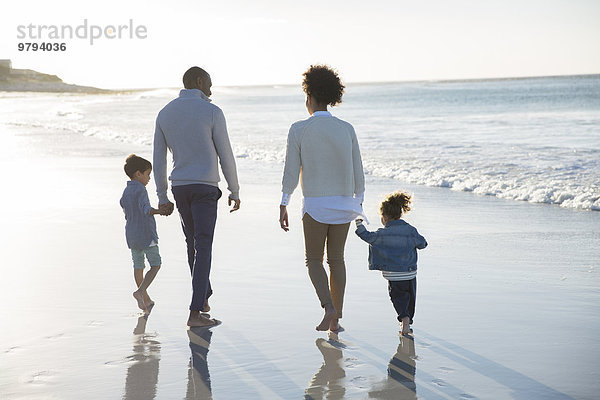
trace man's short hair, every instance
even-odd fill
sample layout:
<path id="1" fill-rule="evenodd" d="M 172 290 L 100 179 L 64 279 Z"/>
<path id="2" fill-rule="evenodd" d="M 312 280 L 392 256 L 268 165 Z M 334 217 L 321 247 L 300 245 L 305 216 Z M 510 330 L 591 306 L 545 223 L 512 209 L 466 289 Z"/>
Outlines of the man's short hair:
<path id="1" fill-rule="evenodd" d="M 188 89 L 195 88 L 196 84 L 198 78 L 205 79 L 209 76 L 207 72 L 201 68 L 196 66 L 193 66 L 186 71 L 183 76 L 183 82 L 184 88 Z"/>
<path id="2" fill-rule="evenodd" d="M 124 170 L 127 176 L 133 179 L 136 171 L 138 171 L 142 173 L 149 169 L 153 169 L 151 163 L 147 160 L 134 154 L 132 154 L 127 157 L 124 167 Z"/>

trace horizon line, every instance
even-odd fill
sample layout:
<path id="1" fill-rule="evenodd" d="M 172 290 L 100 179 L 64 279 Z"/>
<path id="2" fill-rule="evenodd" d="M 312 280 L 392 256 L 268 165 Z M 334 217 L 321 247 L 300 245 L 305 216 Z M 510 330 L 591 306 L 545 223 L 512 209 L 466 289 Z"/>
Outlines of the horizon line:
<path id="1" fill-rule="evenodd" d="M 449 83 L 472 82 L 500 81 L 534 79 L 555 78 L 578 77 L 589 77 L 600 76 L 600 72 L 594 73 L 572 74 L 546 75 L 517 76 L 511 77 L 493 77 L 471 78 L 456 78 L 428 79 L 377 81 L 350 81 L 342 82 L 346 85 L 357 85 L 407 83 Z M 232 88 L 272 87 L 283 86 L 296 86 L 301 83 L 263 83 L 261 84 L 237 84 L 215 85 L 213 87 Z M 155 86 L 157 87 L 135 88 L 114 88 L 110 89 L 98 88 L 110 91 L 140 91 L 162 89 L 181 89 L 181 86 Z"/>

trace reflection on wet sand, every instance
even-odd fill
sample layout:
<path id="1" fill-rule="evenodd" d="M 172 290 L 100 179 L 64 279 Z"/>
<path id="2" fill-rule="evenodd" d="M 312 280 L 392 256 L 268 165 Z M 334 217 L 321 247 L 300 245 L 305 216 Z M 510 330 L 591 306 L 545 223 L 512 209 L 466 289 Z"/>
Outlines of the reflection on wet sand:
<path id="1" fill-rule="evenodd" d="M 212 399 L 212 393 L 210 377 L 207 361 L 207 356 L 213 332 L 209 328 L 197 327 L 193 327 L 188 330 L 188 336 L 190 341 L 189 345 L 191 350 L 191 355 L 188 374 L 188 385 L 185 400 L 204 400 Z"/>
<path id="2" fill-rule="evenodd" d="M 330 332 L 328 341 L 322 338 L 316 339 L 316 346 L 322 354 L 324 361 L 322 365 L 310 382 L 308 387 L 305 391 L 305 400 L 330 399 L 334 400 L 344 398 L 345 392 L 345 388 L 343 382 L 346 375 L 342 365 L 343 361 L 343 354 L 341 349 L 346 346 L 339 342 L 337 334 Z"/>
<path id="3" fill-rule="evenodd" d="M 388 376 L 382 381 L 374 385 L 373 389 L 369 391 L 369 398 L 403 400 L 413 400 L 417 398 L 415 379 L 416 367 L 414 338 L 411 336 L 401 336 L 397 350 L 390 360 L 388 366 Z"/>
<path id="4" fill-rule="evenodd" d="M 155 398 L 156 394 L 159 370 L 160 352 L 161 347 L 154 335 L 147 335 L 145 331 L 148 315 L 144 315 L 139 317 L 133 333 L 136 335 L 131 355 L 126 358 L 132 362 L 127 371 L 124 398 L 126 400 L 150 400 Z"/>

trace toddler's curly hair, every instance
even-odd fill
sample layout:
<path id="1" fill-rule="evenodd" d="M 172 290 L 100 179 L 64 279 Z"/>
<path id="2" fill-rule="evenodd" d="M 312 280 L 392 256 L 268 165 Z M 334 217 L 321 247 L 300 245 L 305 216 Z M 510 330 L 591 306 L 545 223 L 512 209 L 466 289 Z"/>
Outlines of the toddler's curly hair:
<path id="1" fill-rule="evenodd" d="M 399 219 L 402 215 L 411 210 L 410 206 L 412 199 L 410 195 L 401 191 L 396 191 L 386 196 L 380 206 L 380 214 L 389 220 Z"/>
<path id="2" fill-rule="evenodd" d="M 311 65 L 309 69 L 303 74 L 304 78 L 302 84 L 303 91 L 309 96 L 313 96 L 318 102 L 334 106 L 342 102 L 342 97 L 345 87 L 342 83 L 336 71 L 326 65 Z"/>

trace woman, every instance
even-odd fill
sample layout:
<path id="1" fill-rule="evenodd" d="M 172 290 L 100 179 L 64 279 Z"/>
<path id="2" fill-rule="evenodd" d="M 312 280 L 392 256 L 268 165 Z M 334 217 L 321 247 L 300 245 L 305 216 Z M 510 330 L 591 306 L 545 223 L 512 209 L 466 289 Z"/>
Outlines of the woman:
<path id="1" fill-rule="evenodd" d="M 346 276 L 344 260 L 344 248 L 350 222 L 360 215 L 364 218 L 361 205 L 364 197 L 364 175 L 358 142 L 352 125 L 331 115 L 327 110 L 328 105 L 334 106 L 341 103 L 344 87 L 335 71 L 325 65 L 314 65 L 304 73 L 303 88 L 306 95 L 306 107 L 311 117 L 292 124 L 288 136 L 279 221 L 282 229 L 287 232 L 289 228 L 287 208 L 290 196 L 298 184 L 300 176 L 303 198 L 302 220 L 304 232 L 306 263 L 311 280 L 325 313 L 316 329 L 320 331 L 338 331 L 342 313 Z M 329 283 L 323 264 L 325 244 L 327 244 L 327 260 L 330 271 Z"/>

